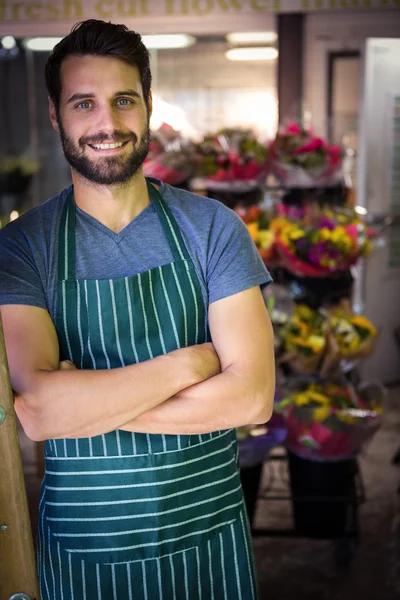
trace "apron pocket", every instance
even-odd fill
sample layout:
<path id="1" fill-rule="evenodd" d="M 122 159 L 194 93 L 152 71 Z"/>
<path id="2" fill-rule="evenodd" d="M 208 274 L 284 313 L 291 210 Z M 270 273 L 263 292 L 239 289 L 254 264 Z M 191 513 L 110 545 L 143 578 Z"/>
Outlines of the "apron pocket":
<path id="1" fill-rule="evenodd" d="M 46 521 L 52 534 L 66 551 L 80 554 L 87 561 L 100 563 L 115 563 L 156 558 L 204 543 L 223 528 L 237 519 L 243 504 L 243 496 L 236 461 L 236 446 L 235 431 L 229 430 L 206 442 L 180 451 L 138 456 L 75 458 L 47 457 L 44 492 L 44 506 Z"/>

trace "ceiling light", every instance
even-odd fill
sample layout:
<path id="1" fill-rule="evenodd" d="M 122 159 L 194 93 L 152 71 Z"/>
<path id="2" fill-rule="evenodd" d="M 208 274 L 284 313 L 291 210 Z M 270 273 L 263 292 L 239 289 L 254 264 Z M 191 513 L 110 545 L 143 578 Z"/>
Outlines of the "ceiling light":
<path id="1" fill-rule="evenodd" d="M 237 48 L 229 50 L 225 53 L 226 58 L 230 60 L 237 61 L 252 61 L 273 60 L 277 58 L 278 52 L 276 48 L 270 47 L 249 47 L 247 48 Z"/>
<path id="2" fill-rule="evenodd" d="M 29 38 L 24 40 L 24 44 L 27 49 L 34 51 L 43 51 L 52 52 L 54 47 L 57 43 L 61 41 L 62 37 L 38 37 L 34 38 Z"/>
<path id="3" fill-rule="evenodd" d="M 231 33 L 226 36 L 227 41 L 232 44 L 253 43 L 274 43 L 278 38 L 277 33 L 272 31 L 266 31 L 264 32 L 239 32 Z"/>
<path id="4" fill-rule="evenodd" d="M 148 49 L 165 49 L 184 48 L 192 45 L 196 42 L 196 38 L 192 36 L 184 34 L 173 34 L 169 35 L 143 35 L 142 38 L 143 42 Z"/>
<path id="5" fill-rule="evenodd" d="M 361 215 L 366 215 L 368 212 L 366 208 L 362 206 L 355 206 L 354 211 Z"/>
<path id="6" fill-rule="evenodd" d="M 2 47 L 6 50 L 11 50 L 16 47 L 16 41 L 14 37 L 10 36 L 6 36 L 1 39 L 1 43 Z"/>

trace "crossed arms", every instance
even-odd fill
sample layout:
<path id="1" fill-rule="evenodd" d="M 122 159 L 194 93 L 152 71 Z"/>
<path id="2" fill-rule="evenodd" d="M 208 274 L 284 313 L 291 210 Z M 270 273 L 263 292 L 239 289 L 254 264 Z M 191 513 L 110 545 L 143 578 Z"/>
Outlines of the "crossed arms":
<path id="1" fill-rule="evenodd" d="M 271 417 L 275 383 L 275 375 L 272 328 L 259 287 L 255 287 L 212 303 L 209 307 L 209 321 L 212 343 L 184 348 L 138 364 L 109 370 L 78 370 L 68 363 L 59 364 L 59 350 L 56 332 L 48 312 L 41 308 L 19 305 L 4 305 L 1 309 L 12 386 L 15 393 L 15 409 L 25 431 L 30 438 L 37 441 L 52 438 L 90 437 L 118 429 L 138 432 L 176 434 L 203 433 L 247 424 L 264 423 Z"/>

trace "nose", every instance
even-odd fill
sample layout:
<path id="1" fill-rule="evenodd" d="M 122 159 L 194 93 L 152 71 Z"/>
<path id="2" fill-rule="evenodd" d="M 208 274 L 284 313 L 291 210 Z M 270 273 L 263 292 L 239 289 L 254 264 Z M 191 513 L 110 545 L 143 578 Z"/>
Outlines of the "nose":
<path id="1" fill-rule="evenodd" d="M 103 105 L 98 108 L 97 115 L 96 126 L 97 130 L 106 133 L 111 134 L 117 130 L 121 130 L 121 125 L 120 116 L 117 111 L 113 106 L 107 105 Z"/>

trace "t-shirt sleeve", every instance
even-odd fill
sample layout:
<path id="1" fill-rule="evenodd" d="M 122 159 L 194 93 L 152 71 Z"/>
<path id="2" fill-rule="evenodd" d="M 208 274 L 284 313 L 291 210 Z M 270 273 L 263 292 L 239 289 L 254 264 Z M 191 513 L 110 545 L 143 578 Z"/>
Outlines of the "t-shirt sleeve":
<path id="1" fill-rule="evenodd" d="M 46 299 L 40 274 L 32 252 L 30 244 L 25 234 L 21 229 L 17 227 L 15 222 L 6 227 L 0 231 L 0 305 L 11 304 L 21 304 L 34 306 L 47 309 Z"/>
<path id="2" fill-rule="evenodd" d="M 207 268 L 207 280 L 209 299 L 210 303 L 256 286 L 265 287 L 273 280 L 270 275 L 262 260 L 246 226 L 240 217 L 233 211 L 222 205 L 216 211 L 214 220 L 211 228 L 209 242 Z"/>

